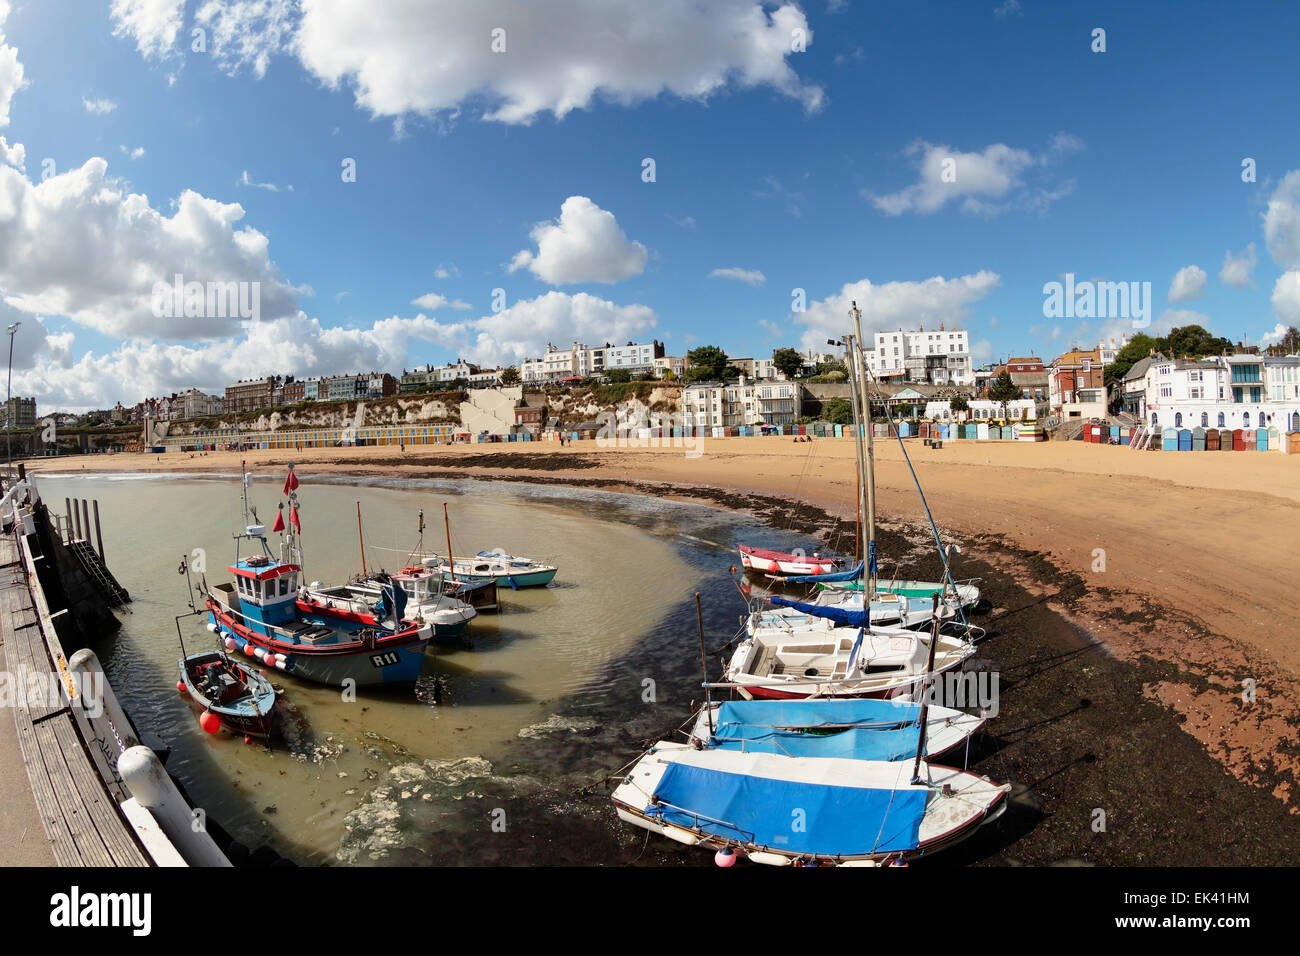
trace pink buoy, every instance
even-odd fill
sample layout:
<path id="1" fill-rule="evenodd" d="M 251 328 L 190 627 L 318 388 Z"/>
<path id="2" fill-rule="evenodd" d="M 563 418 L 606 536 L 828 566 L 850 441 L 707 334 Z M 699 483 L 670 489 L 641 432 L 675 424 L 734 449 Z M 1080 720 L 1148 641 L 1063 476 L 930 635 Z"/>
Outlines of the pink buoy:
<path id="1" fill-rule="evenodd" d="M 224 645 L 227 650 L 232 650 L 236 648 L 236 643 L 233 638 L 227 637 L 224 641 Z"/>
<path id="2" fill-rule="evenodd" d="M 736 853 L 730 848 L 724 848 L 716 852 L 714 863 L 721 868 L 728 868 L 733 866 L 736 861 Z"/>

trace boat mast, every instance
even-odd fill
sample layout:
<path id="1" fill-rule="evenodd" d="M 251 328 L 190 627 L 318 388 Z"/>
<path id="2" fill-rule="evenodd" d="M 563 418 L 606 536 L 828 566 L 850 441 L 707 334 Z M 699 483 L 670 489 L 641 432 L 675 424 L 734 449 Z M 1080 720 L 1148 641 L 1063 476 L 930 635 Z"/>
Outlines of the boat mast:
<path id="1" fill-rule="evenodd" d="M 449 526 L 449 518 L 448 514 L 447 503 L 443 501 L 444 519 L 446 533 L 448 553 L 447 566 L 453 582 L 456 581 L 454 570 L 454 561 L 452 555 L 452 549 Z"/>
<path id="2" fill-rule="evenodd" d="M 860 404 L 857 383 L 858 374 L 857 365 L 854 357 L 857 351 L 855 336 L 851 334 L 844 336 L 853 411 L 858 493 L 857 498 L 859 546 L 863 567 L 863 590 L 866 597 L 868 589 L 868 559 L 870 543 L 867 520 L 868 506 L 866 497 L 865 460 L 863 441 L 863 431 L 870 429 L 870 423 L 863 425 L 865 419 Z"/>
<path id="3" fill-rule="evenodd" d="M 867 546 L 865 552 L 864 582 L 866 586 L 863 597 L 868 603 L 875 594 L 876 585 L 874 457 L 870 403 L 866 385 L 866 362 L 862 351 L 861 328 L 861 313 L 854 300 L 849 314 L 853 317 L 856 346 L 854 350 L 855 364 L 858 371 L 856 378 L 856 387 L 860 394 L 859 399 L 865 423 L 865 459 L 866 493 L 865 516 L 867 528 Z"/>
<path id="4" fill-rule="evenodd" d="M 363 577 L 368 576 L 365 562 L 364 543 L 360 504 L 359 499 L 356 504 L 360 554 L 363 572 Z"/>

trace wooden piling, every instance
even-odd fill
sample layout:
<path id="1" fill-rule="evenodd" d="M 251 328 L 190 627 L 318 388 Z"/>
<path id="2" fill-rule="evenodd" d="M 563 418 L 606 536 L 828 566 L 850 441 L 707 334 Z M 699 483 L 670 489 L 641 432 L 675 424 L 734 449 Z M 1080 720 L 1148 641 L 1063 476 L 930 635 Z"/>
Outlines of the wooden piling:
<path id="1" fill-rule="evenodd" d="M 101 562 L 106 564 L 103 545 L 98 503 L 97 498 L 93 502 L 95 532 L 97 544 L 97 548 Z"/>
<path id="2" fill-rule="evenodd" d="M 78 504 L 75 500 L 72 507 L 73 523 L 73 540 L 81 539 L 80 518 L 80 509 Z"/>
<path id="3" fill-rule="evenodd" d="M 90 532 L 89 509 L 87 499 L 81 499 L 84 538 L 88 543 L 90 539 Z"/>

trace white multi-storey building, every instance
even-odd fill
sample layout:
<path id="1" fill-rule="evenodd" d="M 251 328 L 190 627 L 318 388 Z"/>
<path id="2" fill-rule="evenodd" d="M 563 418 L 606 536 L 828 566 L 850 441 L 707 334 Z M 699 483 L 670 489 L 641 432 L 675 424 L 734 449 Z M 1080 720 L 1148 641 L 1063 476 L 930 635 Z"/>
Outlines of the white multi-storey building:
<path id="1" fill-rule="evenodd" d="M 938 331 L 907 331 L 901 330 L 875 333 L 875 348 L 865 350 L 869 370 L 877 380 L 920 382 L 937 385 L 974 385 L 975 377 L 970 354 L 968 334 L 965 330 L 946 330 L 942 324 Z"/>
<path id="2" fill-rule="evenodd" d="M 552 382 L 571 377 L 585 378 L 606 375 L 610 371 L 618 369 L 627 371 L 634 376 L 654 372 L 657 360 L 664 358 L 664 344 L 655 340 L 650 344 L 640 344 L 629 342 L 623 346 L 614 346 L 609 343 L 595 347 L 576 342 L 564 350 L 548 343 L 547 352 L 540 358 L 523 360 L 519 366 L 521 382 Z"/>
<path id="3" fill-rule="evenodd" d="M 793 424 L 801 416 L 801 390 L 797 383 L 785 381 L 751 382 L 743 374 L 736 383 L 705 382 L 688 385 L 682 392 L 682 411 L 689 427 L 724 427 Z"/>
<path id="4" fill-rule="evenodd" d="M 1154 358 L 1146 371 L 1141 416 L 1149 425 L 1161 428 L 1214 428 L 1243 429 L 1276 428 L 1282 433 L 1300 432 L 1300 355 L 1275 358 L 1248 354 L 1210 357 L 1198 361 Z"/>

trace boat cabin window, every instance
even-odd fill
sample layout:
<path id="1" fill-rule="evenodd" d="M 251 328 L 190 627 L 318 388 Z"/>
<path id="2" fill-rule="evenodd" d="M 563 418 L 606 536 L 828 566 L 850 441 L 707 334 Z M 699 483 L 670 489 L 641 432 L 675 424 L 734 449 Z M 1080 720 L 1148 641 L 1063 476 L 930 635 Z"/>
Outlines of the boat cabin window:
<path id="1" fill-rule="evenodd" d="M 288 576 L 281 576 L 279 579 L 279 588 L 278 592 L 280 596 L 286 596 L 289 592 L 289 583 Z"/>

